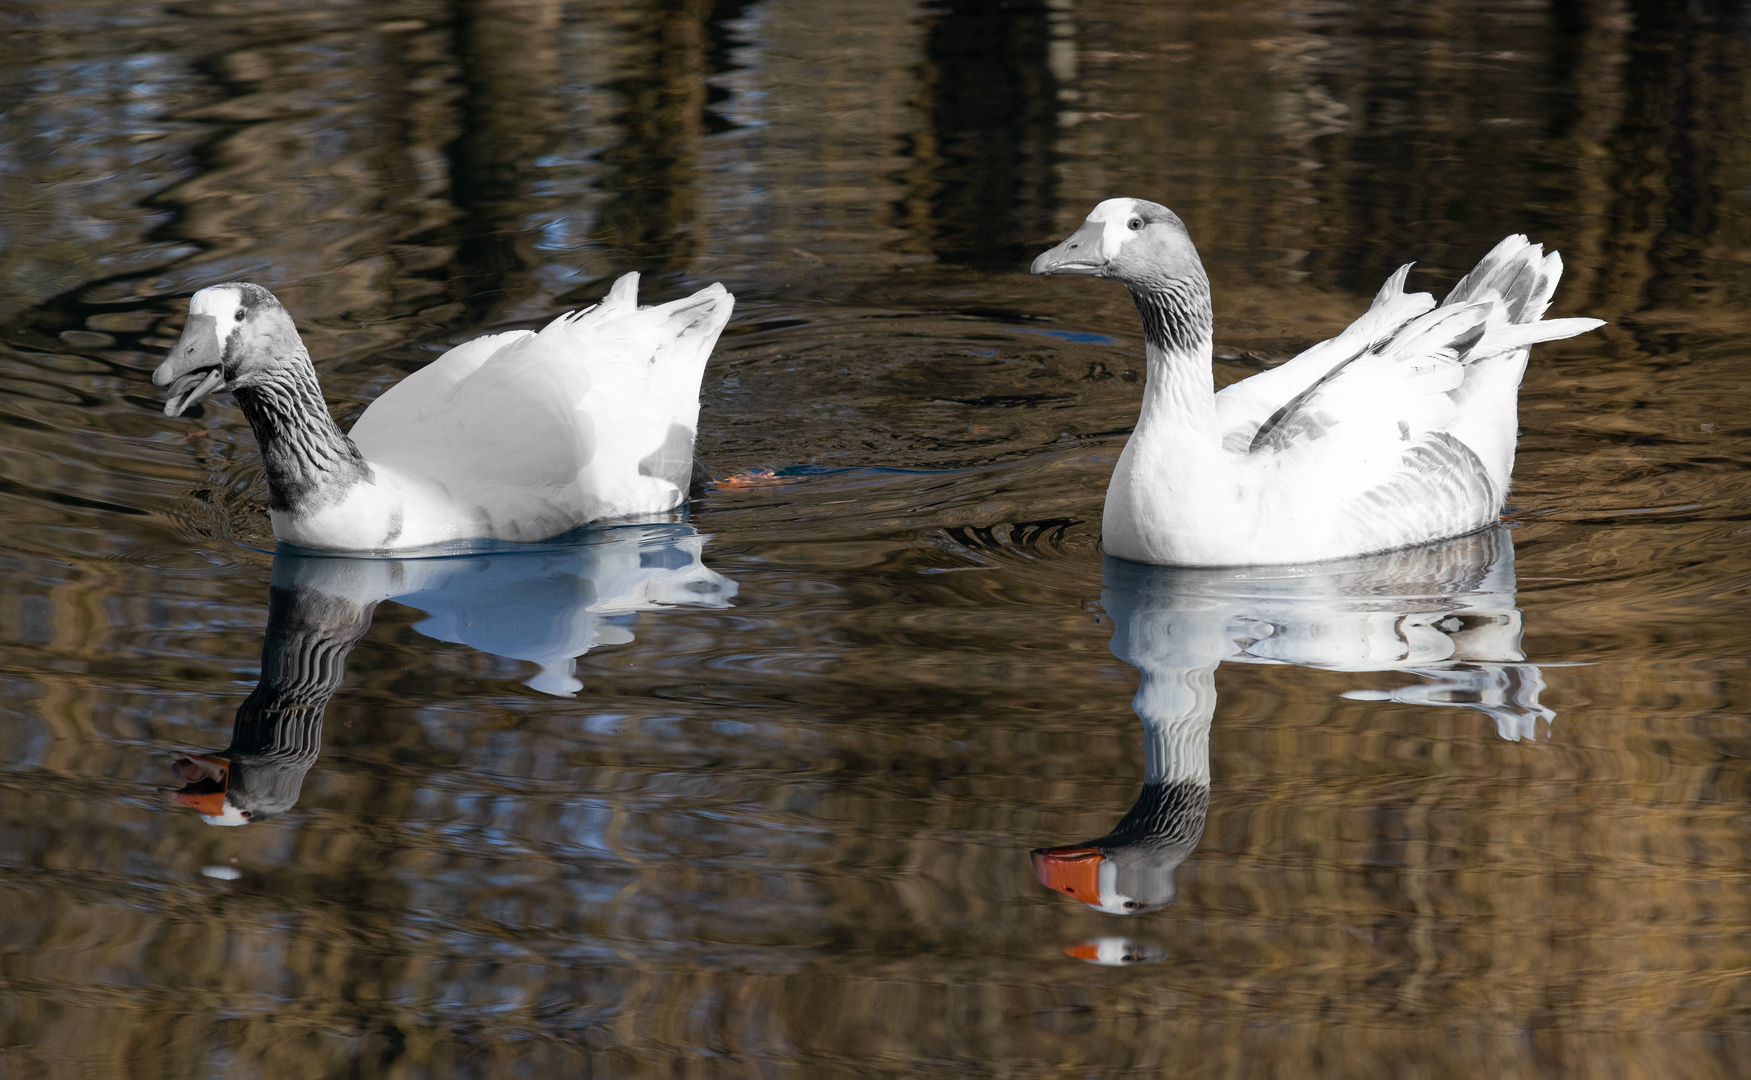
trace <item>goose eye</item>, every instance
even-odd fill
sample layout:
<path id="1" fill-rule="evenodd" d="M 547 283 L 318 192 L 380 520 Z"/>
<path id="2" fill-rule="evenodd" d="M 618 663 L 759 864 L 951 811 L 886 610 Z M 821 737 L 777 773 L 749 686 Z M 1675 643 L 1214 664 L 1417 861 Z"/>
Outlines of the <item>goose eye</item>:
<path id="1" fill-rule="evenodd" d="M 1140 217 L 1135 217 L 1130 218 L 1127 224 L 1128 228 L 1133 231 L 1140 231 L 1143 227 L 1144 223 Z"/>
<path id="2" fill-rule="evenodd" d="M 1134 909 L 1138 907 L 1137 903 L 1133 901 L 1125 901 L 1123 905 L 1126 909 Z"/>

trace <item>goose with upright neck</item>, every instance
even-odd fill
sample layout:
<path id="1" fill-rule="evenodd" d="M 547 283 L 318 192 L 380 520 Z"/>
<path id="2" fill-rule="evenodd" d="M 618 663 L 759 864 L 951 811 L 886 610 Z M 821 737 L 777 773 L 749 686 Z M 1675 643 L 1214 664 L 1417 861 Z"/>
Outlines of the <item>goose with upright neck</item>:
<path id="1" fill-rule="evenodd" d="M 230 391 L 249 422 L 264 461 L 274 535 L 284 542 L 331 551 L 392 552 L 473 539 L 539 541 L 592 522 L 670 511 L 686 500 L 694 472 L 693 447 L 704 366 L 733 309 L 733 296 L 716 284 L 680 300 L 644 309 L 637 304 L 637 273 L 619 278 L 600 305 L 556 318 L 543 329 L 491 334 L 460 344 L 384 392 L 344 434 L 329 414 L 313 366 L 289 313 L 267 289 L 243 281 L 212 286 L 193 295 L 183 334 L 152 380 L 169 391 L 164 413 L 174 417 L 212 392 Z"/>
<path id="2" fill-rule="evenodd" d="M 1160 565 L 1215 566 L 1304 563 L 1393 550 L 1474 532 L 1496 522 L 1508 489 L 1517 433 L 1517 393 L 1532 344 L 1581 334 L 1604 323 L 1584 317 L 1541 321 L 1561 274 L 1561 260 L 1519 235 L 1505 238 L 1441 301 L 1404 291 L 1409 264 L 1391 276 L 1362 317 L 1343 332 L 1275 368 L 1214 392 L 1211 293 L 1208 278 L 1185 225 L 1170 209 L 1143 199 L 1119 198 L 1100 203 L 1072 236 L 1034 260 L 1032 274 L 1094 276 L 1119 281 L 1132 293 L 1144 329 L 1148 372 L 1138 422 L 1113 472 L 1103 514 L 1103 547 L 1121 558 Z"/>

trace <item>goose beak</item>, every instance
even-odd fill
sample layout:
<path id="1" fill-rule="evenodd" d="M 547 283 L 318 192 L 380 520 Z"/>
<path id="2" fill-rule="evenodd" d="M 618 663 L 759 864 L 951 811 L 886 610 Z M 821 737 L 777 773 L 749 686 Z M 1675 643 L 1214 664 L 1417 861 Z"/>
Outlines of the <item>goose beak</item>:
<path id="1" fill-rule="evenodd" d="M 1124 937 L 1104 936 L 1086 940 L 1076 945 L 1064 947 L 1062 952 L 1074 958 L 1103 966 L 1121 966 L 1158 962 L 1166 958 L 1167 950 L 1153 943 Z"/>
<path id="2" fill-rule="evenodd" d="M 208 315 L 190 315 L 180 339 L 167 358 L 153 373 L 152 380 L 155 385 L 170 388 L 163 412 L 169 417 L 178 416 L 193 404 L 221 387 L 224 380 L 222 343 L 218 340 L 215 317 Z"/>
<path id="3" fill-rule="evenodd" d="M 222 817 L 224 813 L 224 804 L 225 796 L 223 792 L 192 793 L 187 791 L 166 792 L 170 799 L 193 808 L 204 817 Z"/>
<path id="4" fill-rule="evenodd" d="M 204 816 L 219 817 L 224 816 L 224 802 L 228 789 L 231 766 L 230 762 L 223 759 L 194 755 L 177 755 L 173 760 L 171 768 L 174 775 L 186 785 L 182 789 L 165 792 L 169 799 L 191 807 Z"/>
<path id="5" fill-rule="evenodd" d="M 1101 901 L 1099 881 L 1099 870 L 1105 858 L 1098 848 L 1084 846 L 1037 849 L 1031 853 L 1036 879 L 1046 887 L 1065 894 L 1084 903 L 1098 905 Z"/>
<path id="6" fill-rule="evenodd" d="M 1104 225 L 1087 220 L 1077 231 L 1064 241 L 1037 257 L 1030 268 L 1031 273 L 1038 276 L 1069 274 L 1089 276 L 1102 276 L 1108 264 L 1107 258 L 1102 254 Z"/>

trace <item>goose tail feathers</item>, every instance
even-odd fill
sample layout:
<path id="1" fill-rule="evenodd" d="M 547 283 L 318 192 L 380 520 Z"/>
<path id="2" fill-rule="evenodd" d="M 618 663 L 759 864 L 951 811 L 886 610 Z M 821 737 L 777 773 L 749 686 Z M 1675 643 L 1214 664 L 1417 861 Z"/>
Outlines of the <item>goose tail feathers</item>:
<path id="1" fill-rule="evenodd" d="M 1393 342 L 1393 353 L 1404 359 L 1438 358 L 1468 366 L 1482 360 L 1523 349 L 1535 344 L 1572 337 L 1605 325 L 1604 321 L 1591 318 L 1569 318 L 1516 323 L 1506 317 L 1510 309 L 1500 297 L 1488 292 L 1460 306 L 1443 305 L 1409 325 Z"/>
<path id="2" fill-rule="evenodd" d="M 638 317 L 656 322 L 654 337 L 660 342 L 653 358 L 653 380 L 672 383 L 674 393 L 696 409 L 700 382 L 708 359 L 733 310 L 734 298 L 721 284 L 715 283 L 691 295 L 641 311 Z"/>
<path id="3" fill-rule="evenodd" d="M 689 296 L 651 309 L 651 313 L 662 313 L 664 328 L 678 340 L 708 336 L 713 342 L 721 332 L 733 311 L 734 299 L 721 283 L 715 283 Z"/>
<path id="4" fill-rule="evenodd" d="M 1389 338 L 1408 322 L 1424 314 L 1435 306 L 1434 298 L 1427 292 L 1407 293 L 1404 287 L 1414 263 L 1406 263 L 1391 275 L 1377 293 L 1368 310 L 1345 334 L 1368 344 L 1376 344 Z"/>
<path id="5" fill-rule="evenodd" d="M 703 347 L 708 351 L 733 311 L 734 297 L 718 282 L 689 296 L 643 309 L 637 304 L 638 272 L 629 272 L 615 281 L 606 297 L 596 305 L 562 316 L 550 323 L 547 329 L 575 336 L 580 332 L 605 329 L 623 320 L 628 320 L 628 326 L 615 328 L 616 333 L 634 329 L 678 341 L 709 336 Z"/>
<path id="6" fill-rule="evenodd" d="M 1499 352 L 1528 347 L 1534 344 L 1572 337 L 1606 325 L 1605 320 L 1578 317 L 1539 321 L 1496 328 L 1487 339 L 1491 354 Z"/>
<path id="7" fill-rule="evenodd" d="M 1474 325 L 1448 346 L 1465 363 L 1527 348 L 1538 343 L 1573 337 L 1605 325 L 1602 320 L 1587 318 L 1541 319 L 1549 307 L 1564 266 L 1557 252 L 1544 253 L 1542 245 L 1532 243 L 1524 234 L 1505 236 L 1453 289 L 1435 312 L 1473 313 Z M 1472 319 L 1447 320 L 1457 326 Z"/>
<path id="8" fill-rule="evenodd" d="M 1467 274 L 1458 282 L 1441 306 L 1461 305 L 1485 298 L 1492 292 L 1498 295 L 1511 323 L 1524 324 L 1537 322 L 1549 307 L 1562 271 L 1562 260 L 1556 251 L 1545 255 L 1541 244 L 1533 244 L 1524 234 L 1515 234 L 1504 238 Z"/>

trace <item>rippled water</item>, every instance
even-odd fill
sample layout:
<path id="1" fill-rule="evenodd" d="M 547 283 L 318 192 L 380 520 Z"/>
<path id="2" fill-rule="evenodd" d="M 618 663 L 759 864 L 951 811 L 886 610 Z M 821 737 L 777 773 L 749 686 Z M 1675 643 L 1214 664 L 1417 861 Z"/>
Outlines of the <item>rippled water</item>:
<path id="1" fill-rule="evenodd" d="M 1751 1047 L 1751 677 L 1751 421 L 1751 14 L 1722 0 L 1206 5 L 1080 0 L 840 4 L 811 2 L 67 3 L 0 6 L 0 748 L 0 1072 L 3 1076 L 1740 1076 Z M 1512 230 L 1561 249 L 1568 269 L 1553 314 L 1608 318 L 1605 331 L 1538 349 L 1523 389 L 1521 454 L 1506 528 L 1434 549 L 1285 573 L 1182 572 L 1102 561 L 1098 508 L 1140 395 L 1140 336 L 1123 291 L 1096 281 L 1030 279 L 1025 261 L 1115 194 L 1159 198 L 1185 216 L 1213 277 L 1221 383 L 1247 375 L 1342 327 L 1396 264 L 1421 259 L 1413 284 L 1439 291 Z M 721 279 L 739 305 L 707 376 L 700 451 L 719 483 L 684 517 L 459 560 L 346 560 L 272 553 L 249 427 L 228 401 L 167 421 L 149 378 L 198 286 L 247 275 L 294 310 L 342 422 L 402 375 L 480 328 L 528 325 L 596 297 L 634 268 L 658 300 Z M 1106 875 L 1079 850 L 1096 837 L 1133 853 Z M 210 829 L 199 816 L 248 813 L 248 828 Z"/>

